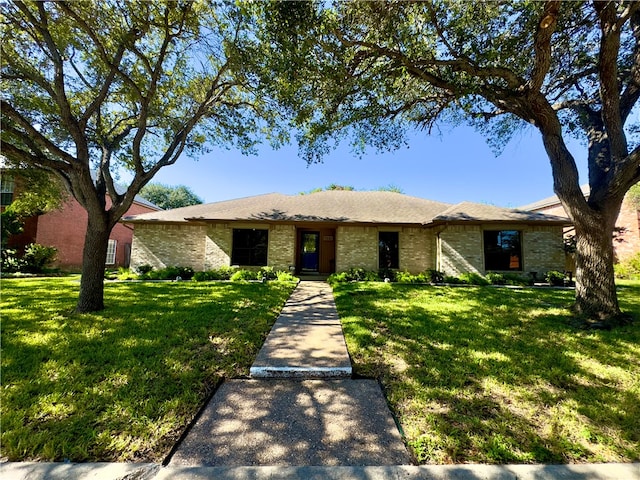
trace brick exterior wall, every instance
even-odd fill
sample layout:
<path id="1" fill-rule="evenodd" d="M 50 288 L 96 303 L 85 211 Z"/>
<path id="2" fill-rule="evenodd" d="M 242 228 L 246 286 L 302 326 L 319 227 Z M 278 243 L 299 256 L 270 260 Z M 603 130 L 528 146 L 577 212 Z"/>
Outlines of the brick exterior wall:
<path id="1" fill-rule="evenodd" d="M 369 270 L 378 271 L 378 227 L 341 226 L 336 229 L 336 272 L 346 271 L 351 268 L 362 268 Z"/>
<path id="2" fill-rule="evenodd" d="M 289 267 L 295 265 L 296 239 L 296 230 L 294 225 L 275 225 L 270 227 L 269 237 L 268 264 L 278 270 L 289 271 Z"/>
<path id="3" fill-rule="evenodd" d="M 615 235 L 613 242 L 614 250 L 617 261 L 626 259 L 640 252 L 640 209 L 631 204 L 630 198 L 625 198 L 616 222 L 616 227 L 624 229 L 621 233 Z M 567 215 L 562 205 L 558 203 L 535 211 L 547 214 L 565 216 Z M 574 234 L 573 227 L 567 229 L 568 234 Z M 571 259 L 568 259 L 568 264 L 572 264 Z"/>
<path id="4" fill-rule="evenodd" d="M 58 251 L 57 258 L 55 265 L 60 268 L 71 270 L 79 270 L 82 266 L 82 255 L 88 220 L 87 212 L 75 199 L 71 198 L 59 209 L 36 217 L 37 225 L 35 239 L 31 240 L 43 245 L 55 247 Z M 133 238 L 133 231 L 131 226 L 117 223 L 112 230 L 109 238 L 116 241 L 116 259 L 115 264 L 106 267 L 127 266 Z M 135 215 L 154 211 L 156 210 L 134 202 L 125 215 Z"/>
<path id="5" fill-rule="evenodd" d="M 530 227 L 519 225 L 504 226 L 486 225 L 455 225 L 441 229 L 437 243 L 435 230 L 409 227 L 393 229 L 368 226 L 340 226 L 336 228 L 336 272 L 354 268 L 378 271 L 378 231 L 399 231 L 399 270 L 417 273 L 433 268 L 438 268 L 450 276 L 468 272 L 484 273 L 483 228 L 513 230 L 522 231 L 523 253 L 523 272 L 557 270 L 564 270 L 564 253 L 562 247 L 562 227 Z M 269 230 L 268 264 L 278 270 L 287 270 L 296 263 L 296 227 L 292 225 L 228 224 L 194 225 L 166 225 L 136 224 L 132 255 L 132 267 L 148 264 L 156 268 L 178 265 L 190 266 L 196 270 L 209 270 L 231 265 L 233 228 L 263 228 Z M 436 247 L 439 258 L 436 266 Z"/>
<path id="6" fill-rule="evenodd" d="M 532 271 L 536 271 L 541 279 L 541 274 L 550 270 L 558 270 L 563 271 L 565 267 L 565 261 L 562 238 L 562 227 L 548 226 L 497 225 L 488 224 L 484 225 L 456 225 L 448 226 L 438 234 L 440 239 L 438 246 L 438 263 L 437 268 L 446 274 L 456 276 L 466 272 L 472 272 L 482 274 L 487 273 L 484 267 L 483 229 L 517 230 L 521 232 L 523 270 L 522 273 L 527 274 Z"/>
<path id="7" fill-rule="evenodd" d="M 157 269 L 173 266 L 189 266 L 198 271 L 204 270 L 207 227 L 199 225 L 168 225 L 136 224 L 131 255 L 131 267 L 135 268 L 141 265 L 150 265 Z"/>
<path id="8" fill-rule="evenodd" d="M 437 269 L 448 275 L 456 276 L 464 272 L 483 273 L 484 268 L 484 264 L 482 248 L 482 231 L 479 226 L 471 225 L 453 225 L 447 227 L 440 232 L 439 236 Z"/>

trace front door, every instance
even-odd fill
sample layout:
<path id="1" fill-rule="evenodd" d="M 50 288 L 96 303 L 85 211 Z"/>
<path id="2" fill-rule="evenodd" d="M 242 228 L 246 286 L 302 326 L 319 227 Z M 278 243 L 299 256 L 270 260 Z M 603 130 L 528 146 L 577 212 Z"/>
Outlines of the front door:
<path id="1" fill-rule="evenodd" d="M 319 232 L 303 232 L 301 238 L 301 270 L 304 272 L 319 272 L 319 240 L 320 236 Z"/>

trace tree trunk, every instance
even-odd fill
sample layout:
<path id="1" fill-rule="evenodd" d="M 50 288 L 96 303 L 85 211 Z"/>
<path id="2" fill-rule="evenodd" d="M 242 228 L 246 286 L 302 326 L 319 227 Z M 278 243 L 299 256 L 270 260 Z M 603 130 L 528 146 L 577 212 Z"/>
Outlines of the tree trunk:
<path id="1" fill-rule="evenodd" d="M 621 322 L 623 318 L 618 303 L 613 266 L 614 256 L 612 236 L 618 211 L 613 211 L 584 213 L 574 218 L 576 233 L 576 294 L 574 310 L 581 317 L 592 327 L 608 328 Z"/>
<path id="2" fill-rule="evenodd" d="M 108 225 L 108 221 L 106 217 L 106 212 L 99 212 L 96 214 L 89 212 L 89 218 L 83 251 L 83 258 L 82 273 L 80 291 L 78 302 L 76 308 L 76 312 L 83 313 L 98 311 L 104 309 L 104 301 L 103 297 L 104 289 L 104 271 L 109 237 L 111 229 Z"/>

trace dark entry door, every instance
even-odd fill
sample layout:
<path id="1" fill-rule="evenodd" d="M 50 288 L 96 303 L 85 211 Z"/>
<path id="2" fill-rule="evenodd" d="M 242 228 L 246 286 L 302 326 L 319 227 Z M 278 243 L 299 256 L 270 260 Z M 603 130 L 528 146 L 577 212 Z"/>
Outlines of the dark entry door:
<path id="1" fill-rule="evenodd" d="M 301 238 L 301 259 L 302 271 L 309 272 L 319 272 L 319 239 L 320 235 L 319 232 L 303 232 Z"/>

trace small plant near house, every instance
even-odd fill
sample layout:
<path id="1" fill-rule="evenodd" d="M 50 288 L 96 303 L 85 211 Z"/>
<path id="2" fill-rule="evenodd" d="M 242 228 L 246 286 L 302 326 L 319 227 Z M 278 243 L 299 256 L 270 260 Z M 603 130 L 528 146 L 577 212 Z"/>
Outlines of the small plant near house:
<path id="1" fill-rule="evenodd" d="M 397 274 L 401 272 L 396 272 L 395 270 L 388 268 L 383 268 L 379 269 L 378 274 L 379 280 L 385 281 L 385 279 L 389 279 L 388 281 L 394 282 L 397 281 Z"/>
<path id="2" fill-rule="evenodd" d="M 430 282 L 433 283 L 443 283 L 444 281 L 444 273 L 440 271 L 433 269 L 431 269 L 426 272 L 429 277 Z"/>
<path id="3" fill-rule="evenodd" d="M 494 272 L 488 272 L 485 277 L 490 284 L 495 285 L 505 285 L 507 284 L 507 280 L 503 274 Z"/>
<path id="4" fill-rule="evenodd" d="M 640 251 L 633 256 L 619 263 L 614 265 L 614 271 L 617 278 L 622 279 L 636 280 L 640 280 Z"/>
<path id="5" fill-rule="evenodd" d="M 276 272 L 276 280 L 280 282 L 298 282 L 299 280 L 298 278 L 293 275 L 289 272 L 283 271 L 280 271 Z"/>
<path id="6" fill-rule="evenodd" d="M 565 276 L 564 272 L 556 271 L 548 271 L 545 276 L 545 280 L 552 286 L 564 286 Z"/>
<path id="7" fill-rule="evenodd" d="M 120 267 L 119 268 L 116 277 L 118 280 L 125 281 L 130 280 L 134 280 L 138 279 L 138 275 L 133 272 L 132 272 L 130 268 Z"/>
<path id="8" fill-rule="evenodd" d="M 265 266 L 260 268 L 258 272 L 257 277 L 258 279 L 275 280 L 277 277 L 277 273 L 274 267 L 269 266 Z"/>
<path id="9" fill-rule="evenodd" d="M 233 282 L 243 281 L 258 280 L 258 272 L 241 269 L 236 271 L 231 277 L 230 280 Z"/>
<path id="10" fill-rule="evenodd" d="M 468 272 L 466 273 L 462 273 L 459 278 L 463 284 L 466 284 L 480 286 L 484 286 L 489 285 L 490 282 L 480 274 L 473 272 Z"/>
<path id="11" fill-rule="evenodd" d="M 137 267 L 136 268 L 137 273 L 141 275 L 143 275 L 147 274 L 153 270 L 153 268 L 151 265 L 145 264 Z"/>

